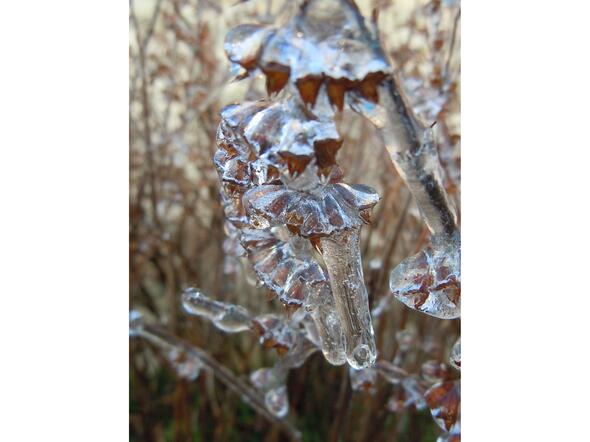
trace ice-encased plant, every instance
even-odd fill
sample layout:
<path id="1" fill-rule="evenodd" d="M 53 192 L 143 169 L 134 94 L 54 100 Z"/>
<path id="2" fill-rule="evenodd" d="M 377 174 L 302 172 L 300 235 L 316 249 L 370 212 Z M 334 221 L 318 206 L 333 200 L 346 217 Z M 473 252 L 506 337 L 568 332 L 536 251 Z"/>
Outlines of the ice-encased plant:
<path id="1" fill-rule="evenodd" d="M 285 228 L 289 231 L 283 241 L 290 246 L 296 237 L 307 239 L 320 251 L 322 262 L 315 263 L 312 254 L 299 255 L 303 261 L 316 268 L 330 288 L 320 296 L 310 294 L 316 280 L 302 275 L 298 278 L 284 265 L 268 267 L 268 272 L 262 271 L 257 253 L 249 253 L 260 279 L 284 301 L 304 304 L 312 311 L 318 303 L 335 304 L 344 337 L 344 349 L 348 363 L 359 369 L 374 364 L 376 351 L 359 249 L 359 235 L 362 224 L 369 221 L 369 210 L 379 201 L 376 192 L 363 185 L 345 185 L 335 158 L 341 142 L 332 119 L 334 112 L 347 106 L 367 118 L 377 129 L 396 168 L 408 186 L 433 237 L 431 245 L 417 255 L 402 262 L 391 274 L 391 290 L 395 297 L 410 307 L 433 316 L 448 319 L 459 317 L 460 304 L 460 248 L 455 216 L 442 182 L 439 162 L 432 130 L 414 117 L 392 73 L 393 69 L 381 49 L 376 30 L 366 24 L 354 2 L 338 0 L 311 0 L 303 2 L 299 11 L 288 23 L 280 27 L 241 25 L 227 33 L 225 48 L 231 62 L 241 66 L 246 72 L 259 71 L 265 74 L 269 95 L 277 94 L 273 100 L 231 106 L 222 112 L 216 163 L 223 185 L 223 197 L 227 217 L 239 230 Z M 298 281 L 295 301 L 291 292 L 293 280 Z M 287 245 L 285 256 L 291 257 L 294 248 Z"/>
<path id="2" fill-rule="evenodd" d="M 367 23 L 352 0 L 309 0 L 300 2 L 295 15 L 282 26 L 243 24 L 229 31 L 224 47 L 237 79 L 260 74 L 266 78 L 267 99 L 230 105 L 222 109 L 214 161 L 219 177 L 227 231 L 236 245 L 235 250 L 247 257 L 258 280 L 288 306 L 300 310 L 287 320 L 276 315 L 253 316 L 241 307 L 213 301 L 199 291 L 189 290 L 182 295 L 185 311 L 211 321 L 219 329 L 230 333 L 250 330 L 258 334 L 264 347 L 275 348 L 282 357 L 274 367 L 258 369 L 249 376 L 267 410 L 278 419 L 288 415 L 286 372 L 304 363 L 308 356 L 320 348 L 327 361 L 334 365 L 350 364 L 352 388 L 374 391 L 378 375 L 396 388 L 389 405 L 392 410 L 430 408 L 438 424 L 447 432 L 443 437 L 450 441 L 460 433 L 459 408 L 460 386 L 449 378 L 448 366 L 433 360 L 422 365 L 420 377 L 400 369 L 405 354 L 402 335 L 398 336 L 400 351 L 392 363 L 378 358 L 361 255 L 360 234 L 380 196 L 369 186 L 348 183 L 337 162 L 342 140 L 333 117 L 347 108 L 366 118 L 379 134 L 395 167 L 409 189 L 432 236 L 429 245 L 394 268 L 390 275 L 391 294 L 409 308 L 442 319 L 454 319 L 460 316 L 460 237 L 455 214 L 442 181 L 436 142 L 432 128 L 415 117 L 394 74 L 394 68 L 381 47 L 375 25 Z M 451 366 L 460 368 L 460 344 L 453 347 Z"/>

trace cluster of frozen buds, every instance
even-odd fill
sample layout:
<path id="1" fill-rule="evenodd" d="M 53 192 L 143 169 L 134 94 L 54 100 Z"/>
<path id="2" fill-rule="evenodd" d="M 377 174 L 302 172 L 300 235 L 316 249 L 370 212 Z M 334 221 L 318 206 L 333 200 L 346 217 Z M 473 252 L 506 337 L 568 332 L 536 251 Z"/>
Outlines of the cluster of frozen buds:
<path id="1" fill-rule="evenodd" d="M 345 183 L 335 157 L 343 142 L 335 127 L 330 106 L 319 106 L 318 99 L 342 109 L 347 91 L 357 92 L 367 99 L 376 100 L 377 85 L 389 71 L 387 63 L 373 48 L 358 26 L 357 12 L 353 7 L 339 8 L 334 1 L 310 1 L 303 4 L 298 14 L 286 26 L 275 28 L 244 24 L 229 32 L 225 46 L 229 59 L 248 72 L 258 70 L 266 74 L 269 94 L 285 90 L 275 99 L 227 106 L 221 113 L 222 120 L 217 135 L 218 149 L 215 161 L 222 185 L 222 197 L 227 219 L 234 227 L 260 281 L 288 305 L 304 306 L 315 322 L 321 339 L 323 353 L 330 362 L 339 365 L 346 361 L 354 368 L 370 367 L 376 360 L 376 349 L 362 267 L 359 245 L 361 226 L 370 221 L 370 211 L 379 199 L 378 193 L 366 186 Z"/>

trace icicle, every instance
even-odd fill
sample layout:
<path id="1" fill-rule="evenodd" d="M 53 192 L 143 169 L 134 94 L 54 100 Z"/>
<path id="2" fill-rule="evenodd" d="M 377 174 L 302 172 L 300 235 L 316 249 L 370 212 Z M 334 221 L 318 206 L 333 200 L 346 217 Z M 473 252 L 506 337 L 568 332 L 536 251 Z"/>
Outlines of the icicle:
<path id="1" fill-rule="evenodd" d="M 327 361 L 334 365 L 343 365 L 346 361 L 346 357 L 344 347 L 344 341 L 341 324 L 335 308 L 334 299 L 329 289 L 325 285 L 320 285 L 311 293 L 307 303 L 306 308 L 309 312 L 315 324 L 319 339 L 322 352 Z"/>
<path id="2" fill-rule="evenodd" d="M 376 359 L 376 349 L 373 328 L 369 309 L 368 296 L 364 282 L 360 250 L 360 227 L 332 234 L 333 235 L 320 238 L 323 257 L 328 271 L 336 308 L 338 313 L 344 334 L 344 338 L 347 360 L 351 366 L 358 369 L 372 366 Z"/>

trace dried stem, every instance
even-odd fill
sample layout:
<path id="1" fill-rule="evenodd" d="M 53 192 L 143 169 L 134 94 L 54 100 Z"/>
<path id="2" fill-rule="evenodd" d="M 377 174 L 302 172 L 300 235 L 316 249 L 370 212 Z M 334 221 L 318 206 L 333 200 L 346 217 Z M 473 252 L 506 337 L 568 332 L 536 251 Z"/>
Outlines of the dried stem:
<path id="1" fill-rule="evenodd" d="M 260 414 L 273 423 L 280 427 L 291 441 L 301 441 L 301 436 L 291 423 L 284 419 L 278 418 L 267 411 L 263 400 L 258 393 L 224 366 L 220 364 L 206 352 L 183 341 L 159 326 L 147 324 L 143 324 L 135 330 L 137 334 L 150 341 L 160 346 L 173 348 L 181 350 L 189 356 L 199 360 L 214 376 L 231 390 L 238 394 L 243 400 L 249 404 Z"/>

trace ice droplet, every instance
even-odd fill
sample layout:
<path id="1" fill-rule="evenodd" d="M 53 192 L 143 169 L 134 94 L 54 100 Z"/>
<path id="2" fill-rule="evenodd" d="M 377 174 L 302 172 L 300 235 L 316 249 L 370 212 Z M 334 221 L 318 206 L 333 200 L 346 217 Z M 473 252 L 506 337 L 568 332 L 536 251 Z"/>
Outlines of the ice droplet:
<path id="1" fill-rule="evenodd" d="M 337 233 L 320 239 L 323 257 L 328 271 L 336 308 L 344 334 L 344 338 L 347 360 L 351 366 L 358 369 L 372 366 L 375 362 L 377 353 L 369 308 L 368 297 L 364 282 L 360 250 L 360 228 L 356 228 Z"/>
<path id="2" fill-rule="evenodd" d="M 289 404 L 288 399 L 287 390 L 286 386 L 281 386 L 277 388 L 267 391 L 265 395 L 265 404 L 268 410 L 274 415 L 280 418 L 285 417 L 289 410 Z"/>

